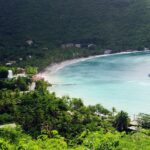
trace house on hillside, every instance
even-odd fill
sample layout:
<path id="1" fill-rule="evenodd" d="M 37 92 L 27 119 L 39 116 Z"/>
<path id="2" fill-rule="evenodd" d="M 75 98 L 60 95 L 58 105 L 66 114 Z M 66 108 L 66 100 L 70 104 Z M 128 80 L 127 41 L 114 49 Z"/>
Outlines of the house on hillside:
<path id="1" fill-rule="evenodd" d="M 65 49 L 66 48 L 73 48 L 74 46 L 74 44 L 72 43 L 65 43 L 67 44 L 63 44 L 62 43 L 61 48 Z"/>
<path id="2" fill-rule="evenodd" d="M 16 73 L 13 77 L 17 78 L 20 77 L 27 77 L 25 69 L 21 68 L 18 67 Z"/>
<path id="3" fill-rule="evenodd" d="M 33 40 L 27 40 L 26 43 L 30 46 L 33 44 Z"/>
<path id="4" fill-rule="evenodd" d="M 8 79 L 12 79 L 13 77 L 13 71 L 12 70 L 8 70 Z"/>
<path id="5" fill-rule="evenodd" d="M 20 74 L 16 74 L 14 77 L 18 78 L 21 77 L 27 77 L 26 73 L 18 73 Z"/>
<path id="6" fill-rule="evenodd" d="M 20 74 L 26 74 L 26 70 L 22 68 L 17 68 L 17 73 Z"/>
<path id="7" fill-rule="evenodd" d="M 16 61 L 9 61 L 4 65 L 9 66 L 10 66 L 16 63 Z"/>
<path id="8" fill-rule="evenodd" d="M 132 120 L 130 123 L 129 128 L 128 126 L 128 130 L 133 131 L 137 131 L 138 129 L 139 124 L 138 124 L 137 120 Z"/>
<path id="9" fill-rule="evenodd" d="M 88 44 L 89 43 L 82 43 L 78 42 L 80 43 L 70 43 L 62 44 L 61 47 L 62 49 L 69 48 L 85 48 L 92 49 L 96 49 L 96 45 L 92 43 Z"/>
<path id="10" fill-rule="evenodd" d="M 112 52 L 112 50 L 106 50 L 105 49 L 104 54 L 111 54 Z"/>
<path id="11" fill-rule="evenodd" d="M 19 60 L 22 61 L 24 59 L 20 57 Z"/>
<path id="12" fill-rule="evenodd" d="M 81 48 L 82 45 L 80 44 L 75 44 L 74 47 L 77 48 Z"/>

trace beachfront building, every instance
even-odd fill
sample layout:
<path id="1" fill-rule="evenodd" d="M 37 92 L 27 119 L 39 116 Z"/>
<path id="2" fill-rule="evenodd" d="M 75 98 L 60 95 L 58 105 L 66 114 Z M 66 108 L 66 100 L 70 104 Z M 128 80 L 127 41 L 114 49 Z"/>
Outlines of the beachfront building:
<path id="1" fill-rule="evenodd" d="M 105 49 L 104 54 L 111 54 L 112 52 L 112 50 L 106 50 Z"/>

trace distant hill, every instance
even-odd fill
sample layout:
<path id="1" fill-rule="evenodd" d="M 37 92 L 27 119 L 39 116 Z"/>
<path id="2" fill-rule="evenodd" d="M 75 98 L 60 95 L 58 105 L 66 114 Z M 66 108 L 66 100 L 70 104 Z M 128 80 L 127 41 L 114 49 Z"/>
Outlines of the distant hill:
<path id="1" fill-rule="evenodd" d="M 54 46 L 52 45 L 58 46 L 62 43 L 72 42 L 89 43 L 93 43 L 97 45 L 102 48 L 121 49 L 134 49 L 146 47 L 150 47 L 150 0 L 6 0 L 0 0 L 0 48 L 8 48 L 15 47 L 19 48 L 24 45 L 26 40 L 31 39 L 37 42 L 37 45 Z"/>

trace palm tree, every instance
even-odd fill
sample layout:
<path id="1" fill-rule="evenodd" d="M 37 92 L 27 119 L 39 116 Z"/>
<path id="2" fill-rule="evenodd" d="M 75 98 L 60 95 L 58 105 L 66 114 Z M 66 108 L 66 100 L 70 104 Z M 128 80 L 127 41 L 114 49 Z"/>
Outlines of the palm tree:
<path id="1" fill-rule="evenodd" d="M 129 117 L 127 113 L 123 111 L 121 111 L 116 115 L 115 120 L 115 127 L 116 127 L 118 131 L 126 131 L 128 127 L 130 121 Z"/>

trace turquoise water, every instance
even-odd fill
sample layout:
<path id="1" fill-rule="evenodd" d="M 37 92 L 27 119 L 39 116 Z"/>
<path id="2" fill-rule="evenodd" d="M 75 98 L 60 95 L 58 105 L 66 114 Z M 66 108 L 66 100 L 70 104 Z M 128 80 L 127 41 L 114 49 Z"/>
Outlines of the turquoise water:
<path id="1" fill-rule="evenodd" d="M 57 85 L 55 85 L 49 90 L 55 92 L 59 95 L 68 95 L 72 97 L 78 97 L 83 99 L 85 104 L 95 104 L 99 103 L 106 107 L 110 109 L 114 106 L 119 110 L 123 110 L 127 111 L 130 115 L 139 113 L 140 112 L 146 113 L 150 113 L 150 77 L 147 76 L 150 74 L 150 52 L 140 52 L 138 53 L 134 53 L 118 55 L 114 55 L 110 56 L 91 59 L 73 64 L 65 67 L 56 72 L 54 76 L 58 79 Z"/>

